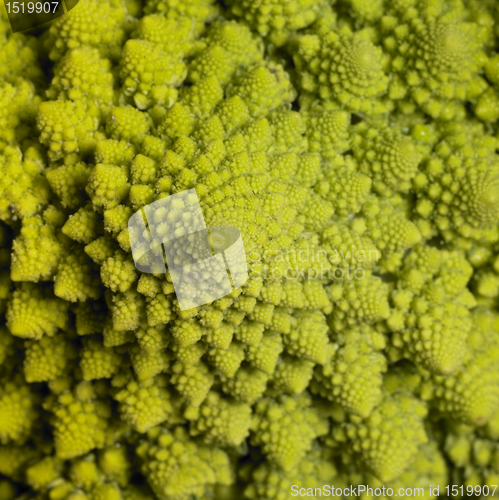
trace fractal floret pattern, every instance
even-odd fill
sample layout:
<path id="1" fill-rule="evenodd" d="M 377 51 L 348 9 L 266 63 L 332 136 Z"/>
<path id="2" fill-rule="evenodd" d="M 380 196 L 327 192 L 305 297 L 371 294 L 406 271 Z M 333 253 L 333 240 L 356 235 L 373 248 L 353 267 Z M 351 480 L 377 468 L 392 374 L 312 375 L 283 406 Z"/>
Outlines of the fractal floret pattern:
<path id="1" fill-rule="evenodd" d="M 69 12 L 33 31 L 13 34 L 4 8 L 0 17 L 0 500 L 283 500 L 292 497 L 296 485 L 312 497 L 318 485 L 423 488 L 428 499 L 451 484 L 483 489 L 499 482 L 499 7 L 491 0 L 145 0 L 82 0 Z M 231 253 L 237 243 L 245 257 Z"/>

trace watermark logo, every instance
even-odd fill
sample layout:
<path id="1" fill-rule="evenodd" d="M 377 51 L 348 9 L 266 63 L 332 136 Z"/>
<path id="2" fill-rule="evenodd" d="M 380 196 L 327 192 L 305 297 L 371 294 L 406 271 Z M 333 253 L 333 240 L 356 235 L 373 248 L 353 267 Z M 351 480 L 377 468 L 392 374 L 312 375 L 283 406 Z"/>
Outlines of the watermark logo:
<path id="1" fill-rule="evenodd" d="M 146 206 L 132 215 L 128 223 L 128 227 L 133 258 L 137 270 L 146 273 L 165 273 L 167 264 L 181 311 L 212 302 L 230 293 L 244 284 L 248 279 L 247 261 L 243 241 L 238 229 L 226 226 L 206 226 L 197 194 L 194 188 L 161 199 Z"/>
<path id="2" fill-rule="evenodd" d="M 13 33 L 34 28 L 51 21 L 65 14 L 71 10 L 78 4 L 79 0 L 4 0 L 4 7 L 8 17 L 11 27 Z"/>

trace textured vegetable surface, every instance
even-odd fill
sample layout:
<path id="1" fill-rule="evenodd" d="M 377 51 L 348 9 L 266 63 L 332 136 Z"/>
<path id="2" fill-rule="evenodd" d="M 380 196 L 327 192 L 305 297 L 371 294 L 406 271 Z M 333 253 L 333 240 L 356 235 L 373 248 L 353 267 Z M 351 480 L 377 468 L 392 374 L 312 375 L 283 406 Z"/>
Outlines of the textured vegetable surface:
<path id="1" fill-rule="evenodd" d="M 293 497 L 291 487 L 353 486 L 423 488 L 427 499 L 438 485 L 443 498 L 446 485 L 480 486 L 499 484 L 499 4 L 494 0 L 287 0 L 81 0 L 71 12 L 32 32 L 12 34 L 4 9 L 0 17 L 0 500 L 230 500 L 281 500 Z M 164 239 L 184 235 L 197 223 L 188 212 L 196 192 L 207 227 L 236 227 L 244 243 L 249 279 L 224 297 L 182 311 L 170 272 L 139 272 L 133 258 L 130 216 L 156 201 L 177 194 L 172 210 L 150 209 L 148 229 Z M 168 263 L 200 260 L 196 238 L 177 238 L 166 249 Z M 192 284 L 187 294 L 210 298 L 201 280 Z M 206 280 L 208 266 L 198 272 Z"/>

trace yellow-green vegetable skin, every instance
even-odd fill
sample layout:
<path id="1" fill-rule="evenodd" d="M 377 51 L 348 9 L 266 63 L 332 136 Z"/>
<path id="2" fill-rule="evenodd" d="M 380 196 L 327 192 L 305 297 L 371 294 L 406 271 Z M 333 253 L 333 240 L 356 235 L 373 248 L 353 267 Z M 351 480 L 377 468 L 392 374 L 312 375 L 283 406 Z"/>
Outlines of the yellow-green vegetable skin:
<path id="1" fill-rule="evenodd" d="M 4 8 L 0 8 L 0 500 L 287 500 L 297 491 L 310 495 L 319 487 L 424 488 L 426 498 L 444 497 L 447 485 L 463 485 L 463 492 L 499 482 L 499 6 L 492 0 L 83 0 L 69 12 L 35 30 L 13 34 Z M 236 229 L 244 246 L 248 278 L 241 286 L 231 263 L 230 274 L 212 273 L 204 259 L 196 280 L 186 286 L 188 300 L 203 295 L 205 304 L 185 309 L 178 287 L 179 265 L 205 258 L 194 236 L 178 238 L 197 226 L 189 209 L 197 197 L 213 250 L 228 242 L 219 227 Z M 131 248 L 150 233 L 169 239 L 161 255 L 157 248 L 137 259 Z M 221 290 L 222 274 L 233 287 L 215 301 L 203 287 L 210 275 Z M 164 255 L 165 269 L 146 269 L 144 264 Z M 127 224 L 142 213 L 146 218 L 145 232 Z M 159 206 L 174 199 L 170 211 Z"/>

